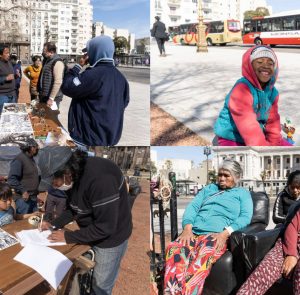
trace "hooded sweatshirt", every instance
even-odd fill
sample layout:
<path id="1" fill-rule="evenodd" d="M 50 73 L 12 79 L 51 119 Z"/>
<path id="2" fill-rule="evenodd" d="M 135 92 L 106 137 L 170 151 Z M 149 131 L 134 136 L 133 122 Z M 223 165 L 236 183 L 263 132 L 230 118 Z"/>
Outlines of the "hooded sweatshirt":
<path id="1" fill-rule="evenodd" d="M 129 86 L 127 81 L 123 75 L 115 68 L 113 60 L 114 49 L 114 45 L 111 38 L 107 36 L 99 36 L 90 40 L 87 45 L 87 51 L 91 67 L 80 73 L 81 67 L 77 64 L 65 75 L 62 87 L 63 93 L 72 98 L 68 118 L 68 127 L 71 137 L 75 140 L 83 144 L 91 146 L 109 146 L 117 144 L 122 134 L 124 111 L 129 102 Z"/>
<path id="2" fill-rule="evenodd" d="M 280 145 L 282 138 L 281 134 L 280 117 L 278 113 L 278 103 L 279 95 L 277 90 L 274 86 L 278 73 L 278 62 L 276 58 L 274 74 L 263 90 L 251 64 L 250 56 L 253 50 L 258 47 L 255 46 L 247 50 L 243 56 L 242 65 L 242 73 L 243 77 L 237 81 L 229 93 L 226 97 L 224 106 L 215 124 L 214 129 L 217 136 L 249 146 L 269 146 Z"/>
<path id="3" fill-rule="evenodd" d="M 273 213 L 273 222 L 276 224 L 285 222 L 289 209 L 292 205 L 296 203 L 299 199 L 300 198 L 296 199 L 291 196 L 288 187 L 289 186 L 285 187 L 283 191 L 279 193 L 274 204 Z"/>

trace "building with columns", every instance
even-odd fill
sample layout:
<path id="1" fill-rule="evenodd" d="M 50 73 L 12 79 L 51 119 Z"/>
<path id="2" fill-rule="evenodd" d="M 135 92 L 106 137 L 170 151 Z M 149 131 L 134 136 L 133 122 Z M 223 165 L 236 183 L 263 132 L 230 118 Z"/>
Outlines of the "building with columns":
<path id="1" fill-rule="evenodd" d="M 226 158 L 232 158 L 241 164 L 244 172 L 241 181 L 241 185 L 245 187 L 252 188 L 255 190 L 264 190 L 263 181 L 267 192 L 273 191 L 274 192 L 282 189 L 286 184 L 288 175 L 295 170 L 300 170 L 300 147 L 213 147 L 214 156 L 213 157 L 213 167 L 216 171 L 221 162 Z"/>

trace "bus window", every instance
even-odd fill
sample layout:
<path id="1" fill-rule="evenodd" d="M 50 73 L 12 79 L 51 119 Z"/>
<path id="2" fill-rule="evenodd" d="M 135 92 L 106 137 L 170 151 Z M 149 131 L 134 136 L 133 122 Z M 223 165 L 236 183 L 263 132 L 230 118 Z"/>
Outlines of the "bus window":
<path id="1" fill-rule="evenodd" d="M 244 23 L 244 28 L 243 29 L 245 34 L 248 33 L 252 32 L 251 31 L 251 21 L 249 20 L 245 20 Z"/>
<path id="2" fill-rule="evenodd" d="M 224 22 L 218 22 L 216 25 L 217 33 L 223 33 L 224 31 Z"/>
<path id="3" fill-rule="evenodd" d="M 241 30 L 240 25 L 240 23 L 235 21 L 229 21 L 228 24 L 228 30 L 233 32 L 237 32 Z"/>
<path id="4" fill-rule="evenodd" d="M 257 22 L 257 31 L 260 32 L 262 31 L 262 22 L 263 21 L 259 20 Z"/>
<path id="5" fill-rule="evenodd" d="M 262 20 L 261 23 L 261 30 L 262 32 L 266 32 L 269 31 L 270 27 L 269 25 L 269 21 L 267 20 Z"/>
<path id="6" fill-rule="evenodd" d="M 296 21 L 295 26 L 295 30 L 300 30 L 300 15 L 296 16 L 296 18 L 295 23 Z"/>
<path id="7" fill-rule="evenodd" d="M 273 21 L 273 27 L 272 25 L 273 31 L 281 31 L 282 29 L 282 22 L 281 18 L 275 18 Z"/>
<path id="8" fill-rule="evenodd" d="M 209 33 L 217 33 L 217 23 L 213 22 L 211 23 L 210 24 L 209 29 Z"/>
<path id="9" fill-rule="evenodd" d="M 283 21 L 283 30 L 285 31 L 294 30 L 295 28 L 295 21 L 294 17 L 287 17 L 289 18 L 284 18 Z"/>

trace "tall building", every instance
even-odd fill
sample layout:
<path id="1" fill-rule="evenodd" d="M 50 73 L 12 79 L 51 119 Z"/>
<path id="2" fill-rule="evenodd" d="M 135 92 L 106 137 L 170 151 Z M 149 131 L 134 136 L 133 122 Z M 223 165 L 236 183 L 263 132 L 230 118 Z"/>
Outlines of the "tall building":
<path id="1" fill-rule="evenodd" d="M 288 148 L 275 147 L 214 147 L 213 168 L 217 171 L 220 164 L 225 158 L 231 158 L 239 162 L 243 169 L 243 175 L 241 179 L 241 184 L 246 187 L 252 187 L 257 190 L 263 190 L 263 184 L 264 182 L 268 192 L 271 188 L 276 191 L 282 189 L 286 184 L 287 178 L 290 173 L 296 170 L 300 170 L 300 147 L 286 147 Z"/>
<path id="2" fill-rule="evenodd" d="M 56 43 L 58 50 L 58 54 L 70 58 L 82 54 L 81 50 L 85 47 L 87 40 L 92 38 L 93 8 L 89 0 L 31 0 L 27 1 L 15 0 L 0 0 L 0 7 L 5 9 L 14 8 L 5 13 L 1 12 L 0 20 L 1 24 L 9 19 L 10 26 L 0 26 L 8 28 L 0 33 L 0 41 L 12 42 L 13 46 L 16 44 L 27 41 L 30 45 L 24 53 L 21 49 L 17 49 L 20 58 L 24 58 L 28 59 L 31 55 L 41 54 L 43 49 L 43 44 L 48 41 L 52 41 Z M 15 36 L 12 32 L 19 33 Z"/>
<path id="3" fill-rule="evenodd" d="M 129 42 L 130 48 L 131 50 L 135 48 L 135 34 L 131 33 L 130 33 L 128 29 L 115 28 L 111 28 L 107 26 L 102 22 L 95 22 L 93 25 L 93 37 L 97 36 L 104 35 L 111 37 L 113 39 L 117 37 L 122 37 L 126 38 L 127 42 Z"/>
<path id="4" fill-rule="evenodd" d="M 177 26 L 181 24 L 188 23 L 198 22 L 198 0 L 151 0 L 150 12 L 151 18 L 151 23 L 154 23 L 154 16 L 160 16 L 162 21 L 169 27 Z M 242 0 L 202 0 L 202 9 L 204 20 L 213 20 L 236 19 L 240 20 L 241 24 L 243 23 L 243 16 L 245 11 L 250 10 L 254 10 L 258 7 L 267 7 L 272 14 L 272 7 L 267 5 L 266 0 L 248 0 L 250 1 Z"/>

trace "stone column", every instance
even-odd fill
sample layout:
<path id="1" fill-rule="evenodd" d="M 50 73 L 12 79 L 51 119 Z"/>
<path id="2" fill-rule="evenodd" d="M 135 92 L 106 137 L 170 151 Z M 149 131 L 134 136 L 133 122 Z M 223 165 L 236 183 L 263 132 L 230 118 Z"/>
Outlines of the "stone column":
<path id="1" fill-rule="evenodd" d="M 283 179 L 283 155 L 280 155 L 280 179 Z"/>
<path id="2" fill-rule="evenodd" d="M 293 154 L 290 154 L 290 172 L 294 171 L 293 170 Z"/>

